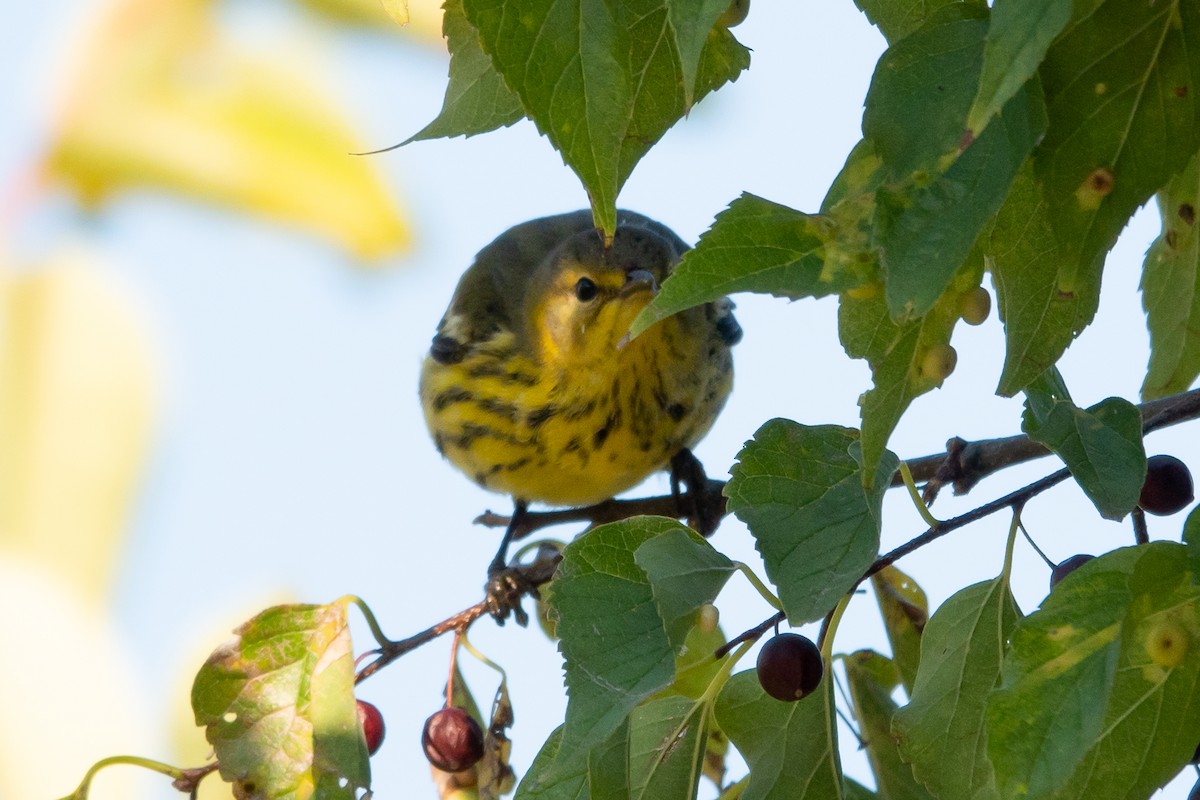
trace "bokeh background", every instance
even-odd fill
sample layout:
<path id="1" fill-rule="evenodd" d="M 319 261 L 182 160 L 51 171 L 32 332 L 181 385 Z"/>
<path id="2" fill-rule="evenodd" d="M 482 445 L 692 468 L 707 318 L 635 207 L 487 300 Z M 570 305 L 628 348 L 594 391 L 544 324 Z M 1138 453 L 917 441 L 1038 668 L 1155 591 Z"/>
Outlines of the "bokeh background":
<path id="1" fill-rule="evenodd" d="M 476 251 L 515 222 L 586 206 L 583 189 L 529 122 L 476 138 L 418 143 L 372 157 L 350 155 L 402 142 L 438 113 L 448 68 L 435 1 L 413 2 L 411 26 L 400 30 L 373 0 L 49 0 L 5 5 L 0 19 L 0 448 L 0 601 L 6 612 L 0 647 L 0 800 L 59 797 L 70 792 L 93 760 L 120 752 L 197 765 L 208 751 L 186 705 L 191 676 L 233 626 L 270 604 L 361 595 L 396 639 L 475 603 L 498 533 L 470 524 L 483 509 L 508 510 L 508 500 L 478 490 L 438 457 L 424 430 L 416 395 L 418 365 L 455 282 Z M 736 35 L 754 51 L 751 70 L 695 108 L 638 166 L 620 204 L 660 219 L 692 242 L 742 190 L 813 212 L 860 134 L 861 103 L 884 41 L 849 0 L 817 4 L 758 0 Z M 743 441 L 771 416 L 855 426 L 858 395 L 870 386 L 866 365 L 846 359 L 836 337 L 836 303 L 737 297 L 743 328 L 734 396 L 698 453 L 712 475 L 724 476 Z M 1136 281 L 1159 218 L 1152 207 L 1138 214 L 1110 257 L 1098 320 L 1068 352 L 1061 369 L 1081 406 L 1114 394 L 1136 400 L 1149 349 Z M 1020 401 L 993 396 L 1003 355 L 1002 328 L 994 315 L 983 326 L 955 331 L 959 367 L 943 389 L 916 400 L 891 442 L 902 458 L 935 453 L 954 434 L 973 440 L 1018 432 Z M 441 704 L 449 639 L 421 648 L 361 686 L 360 695 L 382 707 L 389 734 L 373 765 L 376 797 L 433 797 L 434 789 L 418 743 L 423 719 Z M 538 630 L 482 623 L 471 633 L 474 644 L 507 669 L 515 711 L 513 765 L 522 773 L 565 708 L 556 646 Z M 959 588 L 999 572 L 1008 520 L 995 518 L 959 531 L 901 562 L 937 605 Z M 1054 560 L 1132 543 L 1129 525 L 1103 522 L 1074 485 L 1063 485 L 1028 505 L 1025 525 Z M 965 498 L 941 497 L 933 512 L 952 517 L 1055 469 L 1048 459 L 988 479 Z M 119 767 L 96 779 L 94 798 L 177 797 L 163 777 Z M 836 649 L 887 648 L 873 600 L 867 594 L 851 605 Z M 1047 592 L 1049 569 L 1025 542 L 1018 542 L 1014 578 L 1017 599 L 1030 612 Z M 726 631 L 738 633 L 770 613 L 744 581 L 736 577 L 719 602 Z M 885 509 L 885 549 L 924 529 L 905 496 L 893 492 Z M 1175 453 L 1200 469 L 1200 435 L 1186 425 L 1151 436 L 1147 451 Z M 730 556 L 759 564 L 746 529 L 731 518 L 713 539 Z M 493 672 L 464 656 L 467 678 L 485 706 L 497 682 Z M 865 762 L 842 728 L 847 772 L 869 783 Z M 1178 538 L 1184 516 L 1149 519 L 1153 538 Z M 1161 795 L 1183 799 L 1195 777 L 1187 772 Z M 229 797 L 228 789 L 209 779 L 203 798 Z M 638 493 L 666 492 L 666 477 L 654 477 Z M 371 640 L 356 622 L 359 650 Z"/>

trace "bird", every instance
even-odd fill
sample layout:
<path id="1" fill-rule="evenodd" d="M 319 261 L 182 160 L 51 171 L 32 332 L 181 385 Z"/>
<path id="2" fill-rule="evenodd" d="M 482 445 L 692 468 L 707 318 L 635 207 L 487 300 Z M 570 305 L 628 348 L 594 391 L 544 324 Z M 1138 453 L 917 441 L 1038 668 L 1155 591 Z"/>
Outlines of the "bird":
<path id="1" fill-rule="evenodd" d="M 690 450 L 709 431 L 731 392 L 733 373 L 731 348 L 743 335 L 727 298 L 695 306 L 659 321 L 633 339 L 628 328 L 690 247 L 666 226 L 642 214 L 621 210 L 610 242 L 596 228 L 590 211 L 583 210 L 518 223 L 482 249 L 461 277 L 422 364 L 418 391 L 426 423 L 438 452 L 481 487 L 511 496 L 516 508 L 490 571 L 503 569 L 506 551 L 521 517 L 531 501 L 554 506 L 587 506 L 628 490 L 656 471 L 695 464 Z"/>

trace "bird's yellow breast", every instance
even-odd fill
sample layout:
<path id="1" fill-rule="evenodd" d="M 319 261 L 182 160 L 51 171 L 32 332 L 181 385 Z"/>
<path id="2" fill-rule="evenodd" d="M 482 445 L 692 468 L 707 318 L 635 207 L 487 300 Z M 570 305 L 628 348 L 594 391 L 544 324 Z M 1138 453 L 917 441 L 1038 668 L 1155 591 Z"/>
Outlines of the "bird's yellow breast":
<path id="1" fill-rule="evenodd" d="M 524 500 L 560 505 L 580 505 L 601 501 L 628 489 L 665 465 L 680 449 L 693 446 L 710 428 L 732 388 L 732 366 L 728 347 L 705 317 L 704 308 L 696 308 L 662 321 L 625 346 L 608 350 L 582 364 L 538 359 L 521 351 L 512 332 L 502 331 L 476 347 L 459 362 L 446 364 L 427 356 L 422 369 L 420 392 L 426 421 L 439 451 L 482 486 Z"/>

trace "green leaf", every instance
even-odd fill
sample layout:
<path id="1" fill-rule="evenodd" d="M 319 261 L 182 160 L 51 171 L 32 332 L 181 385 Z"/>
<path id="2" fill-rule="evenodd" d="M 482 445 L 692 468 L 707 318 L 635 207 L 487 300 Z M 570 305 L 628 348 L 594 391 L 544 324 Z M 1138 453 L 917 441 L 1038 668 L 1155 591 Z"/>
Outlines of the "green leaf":
<path id="1" fill-rule="evenodd" d="M 588 792 L 590 800 L 626 800 L 630 797 L 631 791 L 628 757 L 630 730 L 630 720 L 627 716 L 602 745 L 591 750 L 587 755 L 588 767 Z"/>
<path id="2" fill-rule="evenodd" d="M 894 318 L 926 313 L 966 262 L 977 240 L 982 236 L 1003 203 L 1016 174 L 1045 127 L 1044 109 L 1036 86 L 1018 93 L 1005 107 L 1000 117 L 940 174 L 928 185 L 918 185 L 904 193 L 902 210 L 897 211 L 886 203 L 880 240 L 886 265 L 888 305 Z"/>
<path id="3" fill-rule="evenodd" d="M 1029 162 L 1017 175 L 1006 201 L 999 211 L 989 237 L 990 267 L 997 292 L 999 313 L 1006 330 L 1006 357 L 997 392 L 1004 396 L 1013 396 L 1056 363 L 1067 347 L 1094 315 L 1099 302 L 1099 272 L 1083 275 L 1072 293 L 1060 292 L 1058 286 L 1059 243 L 1050 219 L 1050 208 L 1042 185 Z"/>
<path id="4" fill-rule="evenodd" d="M 1200 593 L 1188 548 L 1176 543 L 1158 542 L 1113 551 L 1083 565 L 1052 591 L 1040 609 L 1016 624 L 1000 688 L 993 693 L 988 707 L 988 745 L 1002 797 L 1051 797 L 1057 800 L 1113 800 L 1147 796 L 1174 776 L 1193 754 L 1200 737 Z M 1167 655 L 1161 651 L 1165 633 L 1172 644 Z"/>
<path id="5" fill-rule="evenodd" d="M 855 4 L 884 35 L 888 42 L 894 44 L 922 26 L 929 18 L 944 6 L 963 3 L 963 0 L 855 0 Z M 964 4 L 986 9 L 986 4 L 969 0 Z"/>
<path id="6" fill-rule="evenodd" d="M 928 602 L 925 593 L 912 578 L 893 566 L 889 566 L 871 576 L 871 581 L 892 651 L 892 660 L 896 665 L 906 692 L 911 695 L 920 662 L 922 635 L 929 617 Z"/>
<path id="7" fill-rule="evenodd" d="M 898 462 L 890 452 L 881 459 L 868 491 L 864 485 L 857 431 L 835 426 L 804 426 L 782 418 L 766 422 L 742 449 L 725 488 L 730 510 L 749 527 L 764 561 L 768 576 L 779 590 L 783 607 L 793 625 L 823 617 L 862 575 L 878 554 L 881 501 Z"/>
<path id="8" fill-rule="evenodd" d="M 701 538 L 673 519 L 641 517 L 595 528 L 568 545 L 549 593 L 549 603 L 558 619 L 557 632 L 566 666 L 566 681 L 569 698 L 559 756 L 551 776 L 573 772 L 588 751 L 606 741 L 641 701 L 671 685 L 675 676 L 675 659 L 683 645 L 694 610 L 714 598 L 730 572 L 727 561 Z"/>
<path id="9" fill-rule="evenodd" d="M 560 724 L 550 735 L 536 756 L 527 773 L 518 785 L 514 800 L 589 800 L 586 760 L 580 761 L 573 770 L 561 773 L 555 776 L 549 774 L 559 751 L 563 729 Z"/>
<path id="10" fill-rule="evenodd" d="M 222 777 L 242 791 L 263 798 L 305 797 L 315 792 L 326 798 L 355 798 L 359 788 L 369 788 L 370 776 L 368 758 L 354 699 L 354 671 L 345 600 L 329 605 L 288 605 L 269 608 L 236 629 L 235 638 L 215 650 L 198 673 L 192 688 L 192 705 L 197 725 L 206 727 L 206 737 L 215 750 Z"/>
<path id="11" fill-rule="evenodd" d="M 908 705 L 898 710 L 891 725 L 904 759 L 911 764 L 913 774 L 935 797 L 992 800 L 998 797 L 993 770 L 987 754 L 987 732 L 984 724 L 989 692 L 998 684 L 1006 645 L 1020 614 L 1004 579 L 999 578 L 964 588 L 944 602 L 930 620 L 921 643 L 922 665 Z"/>
<path id="12" fill-rule="evenodd" d="M 861 650 L 846 657 L 844 661 L 850 694 L 853 702 L 855 717 L 859 724 L 859 734 L 865 742 L 868 759 L 875 777 L 879 793 L 890 800 L 931 800 L 931 794 L 914 778 L 912 768 L 901 759 L 901 755 L 891 735 L 891 723 L 897 707 L 889 694 L 897 682 L 893 679 L 880 679 L 898 677 L 898 671 L 891 660 L 873 651 Z"/>
<path id="13" fill-rule="evenodd" d="M 1146 472 L 1146 459 L 1142 435 L 1142 418 L 1136 406 L 1121 398 L 1108 398 L 1083 411 L 1073 403 L 1057 369 L 1052 367 L 1025 389 L 1027 398 L 1022 428 L 1033 440 L 1045 445 L 1063 460 L 1080 486 L 1104 518 L 1119 520 L 1132 510 L 1137 503 Z"/>
<path id="14" fill-rule="evenodd" d="M 847 777 L 844 781 L 844 793 L 845 800 L 876 800 L 877 795 L 873 792 L 852 779 Z"/>
<path id="15" fill-rule="evenodd" d="M 1144 400 L 1186 391 L 1200 374 L 1200 237 L 1196 232 L 1197 210 L 1200 206 L 1200 154 L 1194 154 L 1182 172 L 1175 176 L 1157 196 L 1163 231 L 1147 252 L 1141 283 L 1142 298 L 1151 340 L 1151 355 L 1141 393 Z"/>
<path id="16" fill-rule="evenodd" d="M 719 627 L 706 632 L 698 626 L 693 626 L 688 632 L 684 644 L 676 658 L 675 667 L 675 680 L 666 692 L 695 699 L 702 695 L 720 670 L 722 662 L 712 657 L 717 649 L 726 643 L 726 637 Z"/>
<path id="17" fill-rule="evenodd" d="M 466 18 L 462 0 L 445 0 L 443 7 L 443 31 L 450 54 L 449 80 L 442 109 L 436 118 L 404 143 L 443 137 L 471 136 L 511 125 L 525 117 L 520 99 L 506 86 L 502 77 L 493 69 L 491 59 L 483 50 L 478 33 Z"/>
<path id="18" fill-rule="evenodd" d="M 676 312 L 718 299 L 730 293 L 746 291 L 772 294 L 793 299 L 824 296 L 853 284 L 825 271 L 822 248 L 830 233 L 830 221 L 819 216 L 809 215 L 746 193 L 717 216 L 712 227 L 702 236 L 696 248 L 687 252 L 648 307 L 636 319 L 630 331 L 635 335 Z"/>
<path id="19" fill-rule="evenodd" d="M 681 651 L 696 619 L 696 613 L 700 606 L 715 599 L 734 570 L 733 563 L 693 530 L 676 522 L 663 520 L 661 533 L 643 543 L 634 553 L 634 561 L 645 573 L 650 583 L 659 615 L 664 624 L 674 652 Z"/>
<path id="20" fill-rule="evenodd" d="M 629 756 L 629 771 L 631 778 L 630 800 L 655 800 L 659 798 L 694 798 L 702 771 L 702 765 L 707 739 L 707 705 L 676 695 L 653 699 L 638 707 L 630 717 Z"/>
<path id="21" fill-rule="evenodd" d="M 693 0 L 666 0 L 670 30 L 679 53 L 680 70 L 685 93 L 685 108 L 690 108 L 695 101 L 695 92 L 704 49 L 717 21 L 730 5 L 730 0 L 702 0 L 698 3 Z"/>
<path id="22" fill-rule="evenodd" d="M 690 5 L 690 15 L 665 0 L 464 0 L 466 15 L 479 34 L 483 49 L 491 55 L 493 67 L 520 98 L 526 113 L 579 176 L 590 197 L 596 224 L 610 235 L 616 228 L 616 195 L 638 161 L 689 108 L 691 103 L 736 77 L 749 64 L 749 52 L 722 26 L 709 26 L 699 58 L 692 68 L 697 29 L 712 9 Z M 680 53 L 681 41 L 688 52 Z M 686 79 L 693 68 L 694 80 Z"/>
<path id="23" fill-rule="evenodd" d="M 978 136 L 993 118 L 1027 83 L 1035 74 L 1051 43 L 1070 19 L 1072 7 L 1072 0 L 998 0 L 993 6 L 978 89 L 967 118 L 967 129 Z"/>
<path id="24" fill-rule="evenodd" d="M 832 238 L 825 242 L 825 272 L 832 275 L 846 275 L 861 292 L 867 287 L 873 288 L 880 280 L 879 254 L 876 242 L 876 196 L 886 177 L 883 165 L 871 141 L 864 138 L 856 144 L 822 202 L 821 213 L 833 221 Z"/>
<path id="25" fill-rule="evenodd" d="M 863 123 L 864 136 L 872 142 L 890 179 L 879 195 L 878 241 L 885 269 L 888 306 L 893 319 L 902 320 L 927 313 L 965 262 L 975 243 L 1005 199 L 1011 181 L 1045 129 L 1045 112 L 1037 83 L 1017 91 L 1004 107 L 999 121 L 972 141 L 963 137 L 966 115 L 977 84 L 989 24 L 974 6 L 955 5 L 936 15 L 932 21 L 888 50 L 879 63 L 867 97 Z"/>
<path id="26" fill-rule="evenodd" d="M 1058 292 L 1070 294 L 1097 286 L 1104 257 L 1132 213 L 1181 169 L 1200 147 L 1200 105 L 1196 101 L 1200 79 L 1200 59 L 1195 58 L 1194 43 L 1200 35 L 1200 5 L 1188 0 L 1130 3 L 1123 0 L 1076 2 L 1070 23 L 1048 51 L 1039 72 L 1045 92 L 1049 121 L 1046 136 L 1033 155 L 1037 172 L 1046 189 L 1046 197 L 1059 244 Z M 1077 328 L 1090 322 L 1090 313 Z"/>
<path id="27" fill-rule="evenodd" d="M 844 348 L 851 357 L 866 359 L 871 367 L 874 387 L 863 395 L 861 401 L 863 462 L 871 466 L 885 450 L 887 442 L 899 419 L 916 397 L 941 385 L 943 378 L 926 372 L 926 360 L 932 349 L 948 345 L 953 328 L 959 319 L 961 295 L 979 285 L 983 259 L 974 256 L 927 315 L 902 324 L 894 323 L 881 293 L 850 293 L 840 296 L 839 333 Z"/>
<path id="28" fill-rule="evenodd" d="M 787 703 L 772 698 L 763 691 L 754 670 L 743 671 L 731 677 L 718 696 L 715 708 L 716 721 L 745 759 L 750 769 L 749 780 L 740 800 L 839 800 L 843 797 L 841 765 L 837 747 L 836 724 L 829 667 L 827 663 L 822 689 L 797 702 Z"/>

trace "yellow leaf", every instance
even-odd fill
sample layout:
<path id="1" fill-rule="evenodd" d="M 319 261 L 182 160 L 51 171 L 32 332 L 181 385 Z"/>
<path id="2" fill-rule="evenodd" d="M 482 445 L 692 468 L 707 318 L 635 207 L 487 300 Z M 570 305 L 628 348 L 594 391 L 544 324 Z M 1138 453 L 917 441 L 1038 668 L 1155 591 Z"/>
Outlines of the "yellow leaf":
<path id="1" fill-rule="evenodd" d="M 0 273 L 0 549 L 24 553 L 50 565 L 95 600 L 108 589 L 119 544 L 127 522 L 131 501 L 141 476 L 157 403 L 158 387 L 149 329 L 139 308 L 99 266 L 77 253 L 29 271 Z"/>
<path id="2" fill-rule="evenodd" d="M 381 258 L 408 245 L 411 233 L 379 170 L 380 159 L 352 154 L 366 149 L 335 104 L 301 72 L 240 54 L 219 39 L 203 5 L 190 0 L 122 0 L 80 61 L 79 84 L 68 99 L 47 164 L 50 176 L 73 187 L 85 204 L 97 205 L 119 190 L 138 188 L 160 189 L 282 221 L 326 237 L 362 259 Z M 274 60 L 291 64 L 301 59 L 291 57 Z"/>
<path id="3" fill-rule="evenodd" d="M 73 791 L 89 767 L 102 758 L 117 754 L 158 752 L 147 712 L 148 699 L 142 693 L 134 669 L 109 618 L 97 610 L 97 605 L 59 577 L 0 550 L 0 607 L 5 608 L 4 655 L 0 662 L 0 798 L 59 798 Z M 119 766 L 101 771 L 95 780 L 88 800 L 127 800 L 134 797 L 167 797 L 171 792 L 167 778 L 131 767 Z"/>

